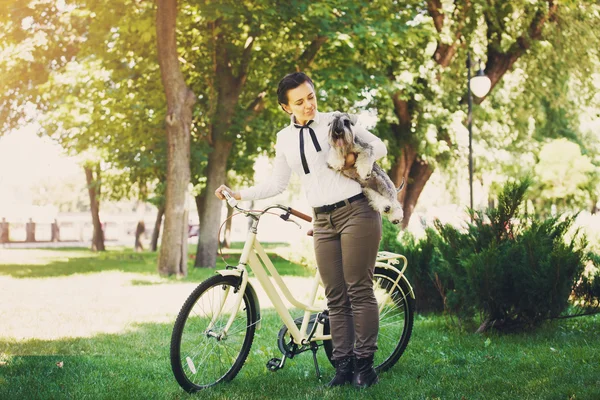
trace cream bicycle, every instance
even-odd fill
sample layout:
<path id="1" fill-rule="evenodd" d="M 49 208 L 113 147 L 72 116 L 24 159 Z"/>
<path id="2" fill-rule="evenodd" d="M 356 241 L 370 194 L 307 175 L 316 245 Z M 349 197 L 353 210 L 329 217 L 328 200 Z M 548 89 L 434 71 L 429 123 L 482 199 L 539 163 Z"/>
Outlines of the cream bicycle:
<path id="1" fill-rule="evenodd" d="M 317 351 L 322 345 L 330 362 L 333 350 L 329 330 L 328 310 L 315 304 L 318 290 L 322 284 L 318 271 L 312 280 L 307 304 L 300 302 L 293 296 L 256 237 L 260 218 L 270 210 L 277 209 L 284 212 L 280 216 L 283 220 L 298 223 L 289 217 L 292 215 L 310 222 L 312 218 L 292 208 L 280 205 L 272 205 L 260 211 L 245 210 L 239 207 L 235 199 L 223 192 L 230 206 L 252 219 L 252 225 L 248 233 L 238 265 L 216 271 L 216 275 L 204 281 L 192 292 L 183 305 L 175 322 L 171 339 L 170 356 L 173 373 L 180 386 L 188 392 L 194 392 L 234 378 L 242 367 L 249 354 L 256 329 L 260 329 L 261 319 L 259 301 L 256 292 L 248 280 L 248 266 L 272 303 L 283 324 L 277 338 L 282 357 L 269 360 L 266 365 L 269 370 L 275 371 L 284 367 L 286 360 L 306 351 L 312 351 L 317 378 L 321 378 L 317 359 Z M 379 307 L 380 324 L 378 340 L 378 350 L 375 354 L 374 366 L 378 373 L 388 370 L 396 363 L 404 351 L 412 333 L 415 297 L 411 286 L 404 274 L 408 262 L 403 255 L 379 251 L 374 272 L 374 288 Z M 303 317 L 293 318 L 276 288 L 275 284 L 292 306 L 304 311 Z M 403 264 L 399 270 L 396 266 L 401 260 Z"/>

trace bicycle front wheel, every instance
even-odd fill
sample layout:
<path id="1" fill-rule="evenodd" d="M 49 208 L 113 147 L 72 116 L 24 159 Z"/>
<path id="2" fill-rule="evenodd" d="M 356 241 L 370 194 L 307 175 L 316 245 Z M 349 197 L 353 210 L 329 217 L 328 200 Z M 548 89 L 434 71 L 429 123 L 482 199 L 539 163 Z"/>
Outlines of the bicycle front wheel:
<path id="1" fill-rule="evenodd" d="M 403 279 L 399 280 L 397 286 L 395 283 L 398 277 L 398 273 L 392 270 L 381 268 L 376 268 L 374 274 L 374 290 L 379 308 L 379 322 L 378 349 L 375 353 L 374 360 L 375 370 L 379 373 L 388 370 L 397 362 L 406 348 L 412 332 L 414 317 L 414 300 L 411 296 L 409 287 Z"/>
<path id="2" fill-rule="evenodd" d="M 246 289 L 240 308 L 236 309 L 235 304 L 238 297 L 237 289 L 239 277 L 215 275 L 202 283 L 194 290 L 183 305 L 174 325 L 171 341 L 170 356 L 173 373 L 180 386 L 188 392 L 194 392 L 234 378 L 242 367 L 248 355 L 253 341 L 258 315 L 254 299 Z M 233 322 L 227 332 L 223 331 L 233 314 Z"/>

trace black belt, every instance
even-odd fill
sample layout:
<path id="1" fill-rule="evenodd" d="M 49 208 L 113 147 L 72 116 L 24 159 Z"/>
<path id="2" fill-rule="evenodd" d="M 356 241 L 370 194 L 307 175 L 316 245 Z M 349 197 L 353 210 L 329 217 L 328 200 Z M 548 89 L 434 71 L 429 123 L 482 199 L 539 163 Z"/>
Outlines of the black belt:
<path id="1" fill-rule="evenodd" d="M 345 200 L 332 204 L 313 208 L 315 214 L 323 213 L 327 213 L 335 210 L 344 206 L 348 203 L 351 203 L 355 201 L 360 199 L 365 198 L 364 192 L 363 194 L 362 192 Z"/>

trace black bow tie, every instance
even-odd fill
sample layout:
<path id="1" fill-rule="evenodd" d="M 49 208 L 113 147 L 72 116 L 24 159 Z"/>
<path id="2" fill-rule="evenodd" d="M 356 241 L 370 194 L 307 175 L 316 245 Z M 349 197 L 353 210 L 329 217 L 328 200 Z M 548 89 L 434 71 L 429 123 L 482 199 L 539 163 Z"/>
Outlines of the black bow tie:
<path id="1" fill-rule="evenodd" d="M 296 128 L 300 129 L 299 136 L 300 134 L 300 148 L 301 160 L 302 164 L 305 174 L 309 174 L 310 172 L 306 159 L 305 155 L 304 146 L 304 136 L 303 134 L 304 128 L 307 128 L 311 137 L 311 139 L 317 152 L 321 152 L 321 148 L 317 140 L 316 135 L 314 131 L 309 125 L 315 121 L 311 120 L 304 125 L 294 124 Z"/>

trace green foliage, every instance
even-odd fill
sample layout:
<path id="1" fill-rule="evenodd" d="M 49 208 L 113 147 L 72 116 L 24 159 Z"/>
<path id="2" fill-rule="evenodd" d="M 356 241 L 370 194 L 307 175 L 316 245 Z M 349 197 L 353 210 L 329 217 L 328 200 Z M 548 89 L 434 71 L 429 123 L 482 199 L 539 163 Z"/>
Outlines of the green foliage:
<path id="1" fill-rule="evenodd" d="M 443 311 L 443 305 L 442 298 L 438 290 L 436 277 L 433 272 L 436 268 L 433 267 L 439 262 L 440 254 L 437 248 L 437 242 L 440 238 L 433 229 L 426 229 L 426 237 L 417 240 L 413 235 L 406 231 L 400 233 L 398 227 L 394 225 L 385 218 L 383 218 L 383 232 L 380 247 L 380 251 L 388 251 L 404 255 L 407 258 L 408 266 L 405 273 L 413 288 L 417 300 L 415 305 L 417 311 L 421 313 L 428 312 L 439 312 Z"/>
<path id="2" fill-rule="evenodd" d="M 418 159 L 433 167 L 441 166 L 451 171 L 466 164 L 465 102 L 467 49 L 488 68 L 492 68 L 491 51 L 509 53 L 518 43 L 529 46 L 474 112 L 475 179 L 484 181 L 488 174 L 500 175 L 498 182 L 517 177 L 534 166 L 541 139 L 565 137 L 580 144 L 584 155 L 596 164 L 593 174 L 598 175 L 597 144 L 584 139 L 577 121 L 584 107 L 599 107 L 594 75 L 599 71 L 597 30 L 600 7 L 595 1 L 561 2 L 552 18 L 545 20 L 538 40 L 530 38 L 530 23 L 548 13 L 548 1 L 462 2 L 439 2 L 443 23 L 440 31 L 427 8 L 435 3 L 416 0 L 401 2 L 386 0 L 350 2 L 336 0 L 254 1 L 181 1 L 177 20 L 178 52 L 184 77 L 198 98 L 194 111 L 191 157 L 192 179 L 198 192 L 204 187 L 206 166 L 215 125 L 230 119 L 224 137 L 234 142 L 226 167 L 237 172 L 231 179 L 246 184 L 252 180 L 254 159 L 260 154 L 273 155 L 274 133 L 287 123 L 286 115 L 280 110 L 275 97 L 276 84 L 283 74 L 302 68 L 314 77 L 322 111 L 371 109 L 378 117 L 376 133 L 387 141 L 391 163 L 398 157 L 405 143 L 413 145 Z M 8 127 L 25 122 L 27 106 L 45 114 L 43 130 L 73 153 L 92 152 L 108 171 L 104 194 L 114 197 L 152 196 L 158 182 L 163 182 L 167 164 L 163 121 L 166 111 L 156 52 L 155 3 L 126 0 L 79 1 L 66 4 L 43 1 L 24 3 L 11 0 L 0 18 L 0 71 L 0 119 Z M 597 186 L 589 183 L 575 187 L 577 201 L 568 201 L 565 207 L 581 207 L 585 200 L 593 201 Z M 400 128 L 392 94 L 407 103 L 410 120 Z M 438 48 L 456 46 L 447 65 L 443 66 L 435 59 Z M 231 73 L 242 84 L 237 88 L 218 88 Z M 217 62 L 217 54 L 225 48 L 228 60 Z M 316 53 L 309 57 L 315 43 L 322 45 Z M 221 101 L 237 91 L 234 101 Z"/>
<path id="3" fill-rule="evenodd" d="M 588 187 L 592 186 L 595 168 L 589 158 L 581 153 L 580 146 L 565 139 L 558 139 L 547 143 L 542 148 L 539 154 L 539 160 L 535 167 L 536 176 L 539 183 L 535 189 L 540 195 L 536 197 L 537 203 L 537 208 L 541 210 L 549 210 L 551 205 L 555 205 L 561 211 L 584 208 L 590 203 L 590 192 L 585 190 Z"/>
<path id="4" fill-rule="evenodd" d="M 499 207 L 490 209 L 485 213 L 477 213 L 465 233 L 449 225 L 437 227 L 443 240 L 440 249 L 444 260 L 439 271 L 440 279 L 445 289 L 443 293 L 448 311 L 461 319 L 468 319 L 480 313 L 485 321 L 508 326 L 520 325 L 533 326 L 549 318 L 557 317 L 567 308 L 569 296 L 583 272 L 587 258 L 585 239 L 576 233 L 569 240 L 569 231 L 576 217 L 552 218 L 542 221 L 527 221 L 518 219 L 518 209 L 523 200 L 529 181 L 507 184 L 499 200 Z"/>
<path id="5" fill-rule="evenodd" d="M 436 222 L 436 230 L 428 229 L 425 236 L 419 240 L 405 232 L 398 239 L 398 229 L 385 221 L 381 249 L 404 254 L 408 260 L 407 276 L 415 288 L 420 311 L 446 311 L 452 318 L 456 317 L 461 325 L 478 317 L 487 324 L 494 324 L 498 327 L 537 326 L 544 320 L 560 316 L 568 307 L 571 294 L 575 293 L 574 304 L 598 305 L 598 278 L 583 275 L 586 264 L 598 259 L 592 254 L 586 253 L 587 243 L 582 234 L 572 229 L 576 216 L 557 217 L 539 221 L 520 218 L 519 211 L 531 181 L 525 179 L 505 186 L 499 197 L 498 205 L 483 212 L 470 211 L 473 219 L 464 229 Z"/>
<path id="6" fill-rule="evenodd" d="M 579 306 L 584 310 L 589 310 L 597 312 L 600 308 L 600 255 L 592 253 L 588 255 L 590 262 L 588 263 L 589 269 L 582 275 L 580 280 L 577 283 L 574 290 L 575 302 Z"/>

